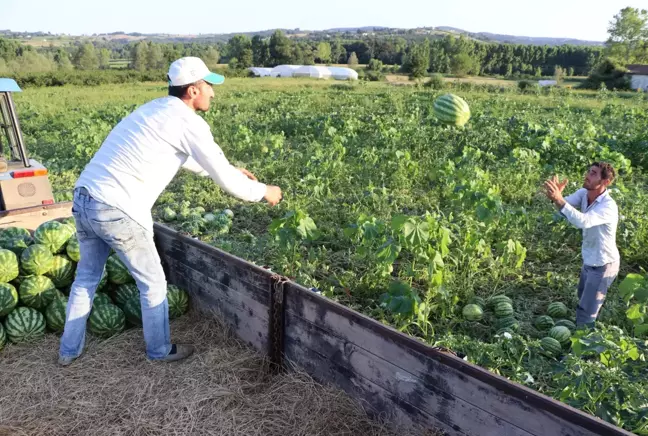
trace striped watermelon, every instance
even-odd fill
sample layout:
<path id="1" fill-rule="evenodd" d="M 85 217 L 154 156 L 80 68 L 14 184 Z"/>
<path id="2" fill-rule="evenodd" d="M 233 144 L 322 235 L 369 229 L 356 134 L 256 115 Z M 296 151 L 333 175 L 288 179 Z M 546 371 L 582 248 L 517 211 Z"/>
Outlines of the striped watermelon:
<path id="1" fill-rule="evenodd" d="M 0 233 L 0 246 L 4 246 L 5 241 L 16 239 L 22 239 L 27 245 L 31 245 L 33 242 L 33 238 L 31 234 L 28 229 L 17 227 L 10 227 L 3 229 Z"/>
<path id="2" fill-rule="evenodd" d="M 94 335 L 107 338 L 115 335 L 121 332 L 125 329 L 125 316 L 123 311 L 118 307 L 112 304 L 99 305 L 91 312 L 88 323 L 88 328 Z"/>
<path id="3" fill-rule="evenodd" d="M 63 224 L 57 221 L 53 220 L 42 223 L 34 232 L 34 239 L 35 243 L 44 245 L 54 254 L 62 252 L 65 248 L 65 246 L 74 232 L 71 232 L 69 226 Z"/>
<path id="4" fill-rule="evenodd" d="M 58 295 L 57 290 L 51 280 L 44 276 L 32 276 L 25 278 L 20 285 L 19 292 L 20 301 L 26 306 L 39 310 L 44 310 Z"/>
<path id="5" fill-rule="evenodd" d="M 167 295 L 169 311 L 169 315 L 170 319 L 173 319 L 179 317 L 188 311 L 189 307 L 189 297 L 187 292 L 173 285 L 169 285 L 167 289 Z"/>
<path id="6" fill-rule="evenodd" d="M 462 313 L 465 319 L 469 321 L 477 321 L 481 320 L 483 316 L 483 312 L 481 307 L 476 304 L 467 304 L 463 309 Z"/>
<path id="7" fill-rule="evenodd" d="M 106 268 L 108 276 L 108 280 L 112 283 L 119 285 L 134 282 L 133 278 L 130 274 L 127 268 L 115 253 L 109 256 L 106 264 Z"/>
<path id="8" fill-rule="evenodd" d="M 470 304 L 475 304 L 479 306 L 483 309 L 487 307 L 486 304 L 485 300 L 481 297 L 477 296 L 473 296 L 468 302 Z"/>
<path id="9" fill-rule="evenodd" d="M 139 291 L 135 283 L 126 283 L 118 286 L 114 294 L 114 299 L 115 303 L 118 307 L 123 308 L 127 301 L 131 299 L 131 297 L 136 296 L 139 298 Z"/>
<path id="10" fill-rule="evenodd" d="M 129 323 L 135 326 L 142 326 L 142 314 L 141 303 L 139 295 L 132 295 L 123 306 L 123 310 L 126 318 Z"/>
<path id="11" fill-rule="evenodd" d="M 4 344 L 5 346 L 7 340 L 6 333 L 4 327 L 2 323 L 0 323 L 0 351 L 4 348 Z"/>
<path id="12" fill-rule="evenodd" d="M 42 275 L 50 271 L 54 264 L 54 256 L 46 246 L 41 244 L 34 244 L 23 251 L 20 261 L 20 264 L 22 275 Z"/>
<path id="13" fill-rule="evenodd" d="M 496 317 L 501 318 L 507 317 L 512 315 L 514 314 L 514 310 L 511 304 L 511 303 L 506 302 L 502 302 L 497 304 L 494 308 L 494 312 Z"/>
<path id="14" fill-rule="evenodd" d="M 555 357 L 560 355 L 562 351 L 561 344 L 555 339 L 551 337 L 545 337 L 541 339 L 541 346 L 545 352 L 551 356 Z"/>
<path id="15" fill-rule="evenodd" d="M 561 302 L 553 302 L 548 306 L 547 310 L 547 314 L 553 318 L 558 319 L 565 318 L 568 313 L 568 308 Z"/>
<path id="16" fill-rule="evenodd" d="M 562 319 L 557 321 L 556 321 L 555 325 L 558 326 L 562 326 L 567 328 L 572 332 L 576 330 L 576 325 L 571 321 L 566 319 Z"/>
<path id="17" fill-rule="evenodd" d="M 8 315 L 4 321 L 4 325 L 7 337 L 11 342 L 16 343 L 27 342 L 38 339 L 44 336 L 45 332 L 45 318 L 40 312 L 35 309 L 21 306 L 17 308 Z"/>
<path id="18" fill-rule="evenodd" d="M 16 237 L 11 239 L 5 240 L 0 241 L 0 247 L 11 251 L 16 254 L 17 257 L 21 256 L 22 252 L 33 242 L 27 242 L 21 237 Z"/>
<path id="19" fill-rule="evenodd" d="M 563 345 L 569 344 L 571 338 L 571 334 L 570 330 L 566 327 L 562 326 L 554 326 L 549 332 L 549 336 L 555 339 Z"/>
<path id="20" fill-rule="evenodd" d="M 549 329 L 553 327 L 554 326 L 554 322 L 552 318 L 550 316 L 546 315 L 542 315 L 538 317 L 537 317 L 535 321 L 534 322 L 535 327 L 539 330 L 544 331 Z"/>
<path id="21" fill-rule="evenodd" d="M 497 329 L 508 329 L 512 331 L 516 331 L 518 330 L 520 326 L 518 321 L 516 320 L 514 316 L 511 315 L 497 319 L 496 326 Z"/>
<path id="22" fill-rule="evenodd" d="M 64 218 L 60 221 L 63 225 L 67 226 L 69 232 L 71 236 L 75 234 L 76 232 L 76 222 L 74 216 Z"/>
<path id="23" fill-rule="evenodd" d="M 498 330 L 497 329 L 496 335 L 502 336 L 504 333 L 508 333 L 511 335 L 515 335 L 517 331 L 511 328 L 505 327 Z"/>
<path id="24" fill-rule="evenodd" d="M 0 317 L 8 315 L 16 306 L 18 302 L 18 294 L 14 286 L 10 284 L 6 283 L 0 283 Z"/>
<path id="25" fill-rule="evenodd" d="M 45 275 L 50 278 L 57 288 L 64 288 L 72 284 L 74 280 L 76 266 L 66 255 L 55 255 L 54 258 L 53 267 Z"/>
<path id="26" fill-rule="evenodd" d="M 100 281 L 98 285 L 97 290 L 103 290 L 108 284 L 108 275 L 105 268 L 104 267 Z"/>
<path id="27" fill-rule="evenodd" d="M 95 308 L 98 306 L 108 304 L 113 304 L 113 302 L 109 295 L 106 294 L 102 292 L 96 292 L 94 298 L 92 307 Z"/>
<path id="28" fill-rule="evenodd" d="M 507 303 L 512 305 L 512 300 L 508 297 L 504 295 L 495 295 L 497 296 L 490 297 L 488 301 L 488 306 L 492 308 L 493 308 L 498 305 L 496 304 L 503 303 Z"/>
<path id="29" fill-rule="evenodd" d="M 79 262 L 80 258 L 79 242 L 76 233 L 68 241 L 66 248 L 66 252 L 70 259 L 76 262 Z"/>
<path id="30" fill-rule="evenodd" d="M 55 332 L 63 332 L 65 324 L 66 314 L 66 310 L 68 299 L 64 297 L 65 298 L 57 298 L 52 301 L 46 308 L 45 313 L 46 324 L 49 329 Z"/>
<path id="31" fill-rule="evenodd" d="M 14 252 L 6 249 L 0 249 L 0 283 L 7 283 L 13 280 L 18 277 L 19 273 L 19 269 L 18 258 Z"/>
<path id="32" fill-rule="evenodd" d="M 437 118 L 444 123 L 460 127 L 464 126 L 470 118 L 471 114 L 470 109 L 465 100 L 458 96 L 453 94 L 447 94 L 439 97 L 434 103 L 434 113 Z"/>

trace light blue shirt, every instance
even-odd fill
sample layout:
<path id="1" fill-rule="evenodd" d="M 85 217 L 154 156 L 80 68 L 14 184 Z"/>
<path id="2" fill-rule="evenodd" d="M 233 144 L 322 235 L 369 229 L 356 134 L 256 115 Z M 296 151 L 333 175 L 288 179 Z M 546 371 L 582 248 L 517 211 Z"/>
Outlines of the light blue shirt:
<path id="1" fill-rule="evenodd" d="M 588 266 L 601 266 L 620 260 L 620 255 L 616 245 L 616 235 L 618 220 L 618 206 L 607 190 L 596 198 L 592 204 L 588 206 L 587 189 L 582 188 L 565 198 L 566 203 L 560 211 L 573 225 L 582 230 L 583 239 L 582 246 L 582 255 L 584 264 Z M 579 207 L 580 211 L 575 208 Z"/>
<path id="2" fill-rule="evenodd" d="M 265 196 L 266 185 L 250 179 L 229 163 L 220 147 L 215 143 L 208 124 L 178 98 L 169 96 L 154 100 L 141 106 L 115 126 L 77 180 L 76 187 L 85 187 L 93 197 L 106 204 L 120 209 L 149 231 L 153 231 L 151 209 L 158 197 L 182 167 L 204 176 L 209 176 L 227 193 L 243 200 L 260 201 Z"/>

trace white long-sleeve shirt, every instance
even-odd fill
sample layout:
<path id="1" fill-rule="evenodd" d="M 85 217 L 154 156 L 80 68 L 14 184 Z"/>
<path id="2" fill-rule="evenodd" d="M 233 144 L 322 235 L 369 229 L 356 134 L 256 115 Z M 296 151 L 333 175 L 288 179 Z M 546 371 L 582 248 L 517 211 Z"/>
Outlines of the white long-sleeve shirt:
<path id="1" fill-rule="evenodd" d="M 120 209 L 149 231 L 153 231 L 151 209 L 158 197 L 182 167 L 202 175 L 209 176 L 226 192 L 240 199 L 254 202 L 262 200 L 266 192 L 266 185 L 250 179 L 229 163 L 220 147 L 215 143 L 208 124 L 178 98 L 169 96 L 156 99 L 141 106 L 115 126 L 79 177 L 75 187 L 85 187 L 94 198 L 106 204 Z"/>
<path id="2" fill-rule="evenodd" d="M 607 190 L 596 198 L 592 204 L 588 206 L 587 189 L 582 188 L 565 198 L 566 203 L 560 211 L 573 225 L 582 230 L 583 239 L 582 246 L 582 255 L 584 264 L 588 266 L 602 266 L 620 259 L 620 255 L 616 245 L 616 233 L 618 221 L 618 206 Z M 580 208 L 579 212 L 576 207 Z"/>

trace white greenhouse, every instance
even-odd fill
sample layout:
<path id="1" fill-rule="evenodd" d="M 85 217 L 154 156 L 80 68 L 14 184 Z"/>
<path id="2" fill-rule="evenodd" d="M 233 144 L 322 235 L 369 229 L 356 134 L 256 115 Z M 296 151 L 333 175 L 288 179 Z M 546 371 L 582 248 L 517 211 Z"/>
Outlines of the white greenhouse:
<path id="1" fill-rule="evenodd" d="M 358 80 L 358 72 L 350 68 L 344 67 L 329 67 L 332 77 L 337 80 Z"/>
<path id="2" fill-rule="evenodd" d="M 294 65 L 280 65 L 273 68 L 272 68 L 271 72 L 271 76 L 274 77 L 293 77 L 293 75 L 294 71 L 301 67 L 300 66 Z"/>
<path id="3" fill-rule="evenodd" d="M 271 75 L 272 68 L 255 67 L 251 67 L 247 69 L 258 77 L 266 77 Z"/>
<path id="4" fill-rule="evenodd" d="M 330 78 L 332 74 L 328 67 L 318 66 L 302 66 L 293 72 L 293 77 L 306 77 L 324 79 Z"/>

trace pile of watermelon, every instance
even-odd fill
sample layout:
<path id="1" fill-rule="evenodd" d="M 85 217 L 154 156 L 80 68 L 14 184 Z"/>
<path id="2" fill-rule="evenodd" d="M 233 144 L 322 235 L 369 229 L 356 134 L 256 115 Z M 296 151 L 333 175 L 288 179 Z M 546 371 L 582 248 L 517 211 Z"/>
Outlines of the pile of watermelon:
<path id="1" fill-rule="evenodd" d="M 516 318 L 511 299 L 505 295 L 497 295 L 490 298 L 486 302 L 483 298 L 476 296 L 470 299 L 469 303 L 463 309 L 463 316 L 468 321 L 479 321 L 483 319 L 484 315 L 484 310 L 489 309 L 492 314 L 491 319 L 496 330 L 496 334 L 500 335 L 507 332 L 512 334 L 518 331 L 520 325 Z"/>
<path id="2" fill-rule="evenodd" d="M 558 357 L 562 352 L 564 347 L 570 346 L 572 333 L 576 330 L 576 326 L 573 321 L 567 319 L 569 311 L 566 305 L 561 302 L 551 302 L 548 306 L 545 314 L 538 316 L 533 323 L 536 329 L 546 335 L 541 340 L 541 345 L 546 354 L 553 357 Z"/>
<path id="3" fill-rule="evenodd" d="M 161 211 L 160 215 L 163 221 L 169 223 L 173 222 L 180 231 L 195 236 L 208 233 L 217 237 L 227 234 L 231 230 L 234 213 L 230 209 L 226 209 L 219 211 L 206 212 L 204 208 L 200 206 L 191 208 L 189 201 L 183 201 L 178 211 L 176 211 L 167 206 Z"/>
<path id="4" fill-rule="evenodd" d="M 76 228 L 73 217 L 44 222 L 32 233 L 25 228 L 11 227 L 0 230 L 0 350 L 9 341 L 13 343 L 29 342 L 44 336 L 47 330 L 57 333 L 63 332 L 69 291 L 76 275 L 76 266 L 80 259 L 79 245 L 76 235 Z M 108 260 L 94 299 L 88 323 L 88 329 L 92 334 L 102 337 L 109 337 L 119 333 L 129 326 L 138 326 L 142 324 L 139 291 L 132 276 L 116 254 L 112 253 Z M 168 291 L 169 317 L 173 319 L 187 312 L 190 302 L 186 292 L 170 284 Z"/>

